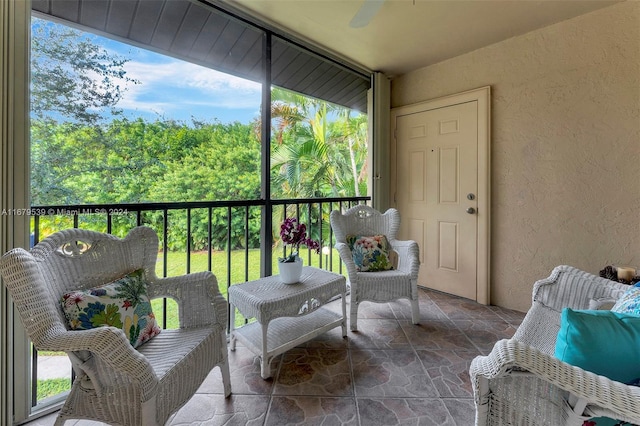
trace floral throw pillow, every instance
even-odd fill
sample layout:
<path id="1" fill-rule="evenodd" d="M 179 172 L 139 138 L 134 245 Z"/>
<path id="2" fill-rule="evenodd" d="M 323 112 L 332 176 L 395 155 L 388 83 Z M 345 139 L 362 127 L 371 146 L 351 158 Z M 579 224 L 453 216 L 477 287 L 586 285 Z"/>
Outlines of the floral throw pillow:
<path id="1" fill-rule="evenodd" d="M 623 313 L 640 316 L 640 287 L 638 285 L 628 288 L 620 299 L 619 299 L 610 310 L 614 312 Z"/>
<path id="2" fill-rule="evenodd" d="M 140 269 L 129 274 L 124 277 L 100 287 L 84 290 L 74 291 L 63 295 L 61 302 L 63 311 L 70 330 L 85 330 L 105 326 L 113 326 L 123 330 L 134 349 L 160 333 L 160 329 L 155 319 L 147 292 L 146 282 L 144 278 L 144 271 Z"/>
<path id="3" fill-rule="evenodd" d="M 346 240 L 351 250 L 354 262 L 356 266 L 356 270 L 360 272 L 372 272 L 388 270 L 393 268 L 390 258 L 390 253 L 391 247 L 385 235 L 363 236 L 347 235 Z"/>

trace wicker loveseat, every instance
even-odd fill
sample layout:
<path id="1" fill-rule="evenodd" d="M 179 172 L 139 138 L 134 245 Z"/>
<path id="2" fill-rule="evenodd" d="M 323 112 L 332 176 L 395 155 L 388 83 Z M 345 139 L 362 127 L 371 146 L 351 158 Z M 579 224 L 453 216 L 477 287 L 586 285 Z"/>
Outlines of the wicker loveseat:
<path id="1" fill-rule="evenodd" d="M 561 361 L 554 356 L 557 336 L 561 325 L 561 313 L 565 307 L 581 310 L 597 309 L 600 303 L 619 299 L 630 286 L 601 278 L 569 266 L 560 266 L 555 268 L 549 277 L 534 283 L 532 306 L 512 339 L 498 341 L 489 355 L 475 358 L 472 362 L 470 372 L 476 407 L 476 425 L 540 425 L 559 426 L 564 425 L 581 426 L 585 420 L 600 416 L 623 420 L 633 424 L 640 424 L 640 387 L 626 385 Z"/>
<path id="2" fill-rule="evenodd" d="M 29 251 L 19 248 L 11 250 L 0 259 L 0 274 L 12 297 L 29 336 L 38 350 L 67 352 L 77 377 L 56 421 L 57 426 L 69 419 L 92 419 L 115 425 L 161 425 L 193 395 L 213 368 L 221 367 L 225 396 L 231 393 L 226 336 L 228 313 L 227 302 L 219 291 L 216 278 L 210 271 L 169 278 L 157 278 L 155 272 L 158 253 L 158 237 L 150 227 L 136 227 L 123 240 L 107 234 L 77 229 L 64 230 L 46 238 Z M 105 284 L 119 282 L 135 274 L 140 277 L 136 297 L 127 294 L 125 310 L 134 311 L 136 321 L 142 316 L 149 318 L 134 334 L 126 321 L 120 321 L 126 328 L 111 325 L 119 321 L 110 320 L 109 326 L 72 330 L 63 308 L 73 293 L 75 306 L 93 297 L 104 297 Z M 144 336 L 149 324 L 158 332 L 148 299 L 166 297 L 178 301 L 180 329 L 164 330 L 134 348 L 124 329 L 137 338 Z M 106 303 L 105 313 L 122 305 Z M 114 288 L 124 293 L 124 285 Z M 96 301 L 94 312 L 101 312 Z M 126 289 L 135 290 L 135 283 Z M 134 307 L 128 303 L 134 299 Z"/>

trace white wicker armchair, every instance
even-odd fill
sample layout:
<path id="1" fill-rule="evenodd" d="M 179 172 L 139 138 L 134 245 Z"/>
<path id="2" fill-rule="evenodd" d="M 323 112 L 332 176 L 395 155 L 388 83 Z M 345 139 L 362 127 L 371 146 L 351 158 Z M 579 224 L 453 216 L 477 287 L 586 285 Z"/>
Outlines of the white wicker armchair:
<path id="1" fill-rule="evenodd" d="M 489 355 L 475 358 L 472 362 L 470 372 L 476 407 L 476 425 L 538 425 L 559 426 L 564 425 L 581 426 L 586 419 L 602 416 L 623 420 L 636 424 L 640 423 L 640 388 L 620 383 L 563 362 L 554 357 L 556 339 L 560 326 L 560 316 L 563 308 L 582 309 L 593 309 L 602 301 L 617 300 L 629 286 L 589 274 L 569 266 L 558 266 L 548 278 L 538 281 L 534 285 L 532 306 L 512 339 L 498 341 Z"/>
<path id="2" fill-rule="evenodd" d="M 155 273 L 158 250 L 158 237 L 151 228 L 137 226 L 123 239 L 97 232 L 75 229 L 60 231 L 43 240 L 29 251 L 19 248 L 11 250 L 0 259 L 0 274 L 11 295 L 34 346 L 39 350 L 67 352 L 77 377 L 55 424 L 62 425 L 68 419 L 92 419 L 116 425 L 163 425 L 168 418 L 191 398 L 215 365 L 221 367 L 225 396 L 231 393 L 226 337 L 228 304 L 220 294 L 215 276 L 209 272 L 159 279 Z M 140 268 L 144 268 L 149 298 L 166 297 L 176 300 L 179 308 L 180 329 L 164 331 L 136 349 L 130 344 L 122 330 L 114 327 L 100 327 L 88 330 L 69 331 L 60 304 L 61 296 L 71 290 L 88 289 L 108 283 Z"/>
<path id="3" fill-rule="evenodd" d="M 396 209 L 389 209 L 383 214 L 367 205 L 357 205 L 342 213 L 336 210 L 331 212 L 330 221 L 336 240 L 335 247 L 347 269 L 350 288 L 350 330 L 357 330 L 357 314 L 359 304 L 363 301 L 370 301 L 379 303 L 392 301 L 404 298 L 410 300 L 411 304 L 413 324 L 419 324 L 419 307 L 417 285 L 419 266 L 419 249 L 417 243 L 411 240 L 402 241 L 397 239 L 397 233 L 400 226 L 400 215 Z M 392 270 L 373 272 L 358 272 L 350 249 L 346 240 L 348 235 L 366 236 L 385 235 L 397 257 L 397 267 Z"/>

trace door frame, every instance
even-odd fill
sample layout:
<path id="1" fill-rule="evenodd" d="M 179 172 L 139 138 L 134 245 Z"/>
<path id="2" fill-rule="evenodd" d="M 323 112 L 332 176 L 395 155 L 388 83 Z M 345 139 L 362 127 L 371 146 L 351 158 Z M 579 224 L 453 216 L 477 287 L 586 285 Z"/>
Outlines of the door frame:
<path id="1" fill-rule="evenodd" d="M 427 111 L 469 102 L 477 101 L 478 111 L 478 178 L 477 201 L 477 261 L 476 302 L 486 305 L 490 304 L 490 244 L 491 204 L 490 131 L 491 118 L 490 113 L 490 85 L 479 88 L 409 105 L 392 108 L 390 116 L 390 189 L 389 198 L 391 206 L 396 207 L 397 166 L 396 168 L 397 154 L 396 125 L 398 117 Z"/>

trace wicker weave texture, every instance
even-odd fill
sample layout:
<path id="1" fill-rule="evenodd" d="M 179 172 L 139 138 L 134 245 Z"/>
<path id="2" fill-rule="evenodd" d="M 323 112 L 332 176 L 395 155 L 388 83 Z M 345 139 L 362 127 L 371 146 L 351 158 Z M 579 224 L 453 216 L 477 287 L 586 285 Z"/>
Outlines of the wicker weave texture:
<path id="1" fill-rule="evenodd" d="M 554 357 L 555 342 L 560 326 L 560 313 L 563 308 L 586 309 L 594 299 L 619 297 L 628 286 L 601 278 L 569 266 L 560 266 L 555 268 L 549 277 L 535 283 L 533 293 L 533 303 L 523 322 L 512 339 L 498 341 L 489 355 L 475 358 L 472 362 L 470 369 L 476 407 L 476 425 L 540 425 L 559 426 L 563 425 L 580 426 L 585 419 L 602 415 L 640 425 L 640 388 L 623 384 L 567 364 Z"/>
<path id="2" fill-rule="evenodd" d="M 319 305 L 324 304 L 330 299 L 345 292 L 345 280 L 342 276 L 313 267 L 307 267 L 302 268 L 302 274 L 299 283 L 290 285 L 283 284 L 278 276 L 271 276 L 233 286 L 229 290 L 229 301 L 247 318 L 255 318 L 261 323 L 267 323 L 275 318 L 289 316 L 298 316 L 305 303 L 313 303 L 314 299 Z"/>
<path id="3" fill-rule="evenodd" d="M 412 322 L 417 325 L 419 321 L 419 311 L 417 281 L 420 264 L 418 243 L 411 240 L 398 240 L 397 235 L 400 225 L 400 213 L 395 209 L 389 209 L 384 214 L 366 205 L 356 205 L 343 213 L 336 210 L 330 213 L 330 222 L 336 238 L 336 248 L 347 270 L 349 280 L 351 296 L 350 305 L 350 326 L 351 330 L 357 330 L 357 313 L 359 303 L 363 301 L 386 302 L 402 299 L 407 299 L 411 302 L 412 310 Z M 360 235 L 364 236 L 385 235 L 391 246 L 398 254 L 398 265 L 397 270 L 374 272 L 358 272 L 350 249 L 346 242 L 347 235 Z"/>
<path id="4" fill-rule="evenodd" d="M 344 337 L 346 337 L 346 281 L 344 276 L 313 267 L 305 266 L 302 270 L 300 282 L 295 284 L 283 284 L 278 276 L 271 276 L 232 286 L 229 290 L 229 302 L 233 309 L 237 308 L 245 318 L 256 318 L 258 321 L 235 330 L 235 323 L 231 323 L 231 339 L 230 350 L 235 350 L 236 340 L 240 340 L 253 352 L 261 357 L 261 377 L 266 379 L 272 376 L 270 365 L 274 357 L 333 328 L 340 326 Z M 342 315 L 323 307 L 328 300 L 340 295 L 342 299 Z"/>
<path id="5" fill-rule="evenodd" d="M 63 351 L 69 355 L 77 378 L 55 424 L 63 424 L 66 419 L 90 419 L 117 425 L 163 425 L 169 417 L 191 398 L 213 367 L 221 367 L 226 396 L 231 393 L 226 338 L 227 303 L 219 291 L 216 277 L 209 272 L 162 279 L 156 277 L 155 270 L 158 251 L 158 237 L 150 227 L 136 227 L 123 239 L 106 234 L 78 229 L 63 230 L 45 239 L 29 251 L 19 248 L 7 252 L 0 260 L 0 274 L 12 297 L 30 338 L 38 350 Z M 178 302 L 180 326 L 179 330 L 167 330 L 136 349 L 130 345 L 122 330 L 111 327 L 101 327 L 89 330 L 67 331 L 60 304 L 62 295 L 71 290 L 92 288 L 112 281 L 140 268 L 145 269 L 149 298 L 170 297 Z"/>

